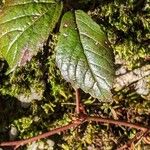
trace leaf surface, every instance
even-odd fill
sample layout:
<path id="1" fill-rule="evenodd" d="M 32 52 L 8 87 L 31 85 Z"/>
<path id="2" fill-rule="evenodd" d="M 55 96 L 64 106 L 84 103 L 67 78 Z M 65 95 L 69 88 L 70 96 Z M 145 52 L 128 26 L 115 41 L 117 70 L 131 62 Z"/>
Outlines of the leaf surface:
<path id="1" fill-rule="evenodd" d="M 36 55 L 37 51 L 43 46 L 43 42 L 48 38 L 49 33 L 51 33 L 55 26 L 60 16 L 62 8 L 62 3 L 58 3 L 54 0 L 5 0 L 5 4 L 0 13 L 0 51 L 2 55 L 6 60 L 9 64 L 10 70 L 12 70 L 17 66 L 21 66 L 31 59 L 33 55 Z"/>
<path id="2" fill-rule="evenodd" d="M 114 56 L 113 51 L 109 44 L 107 37 L 98 24 L 93 21 L 87 14 L 80 10 L 76 10 L 75 13 L 71 12 L 67 12 L 63 17 L 61 24 L 60 30 L 60 34 L 56 48 L 56 61 L 59 68 L 64 78 L 69 82 L 76 88 L 80 88 L 87 93 L 96 98 L 100 99 L 104 101 L 109 101 L 112 96 L 110 89 L 111 89 L 114 78 L 115 71 L 114 70 Z"/>

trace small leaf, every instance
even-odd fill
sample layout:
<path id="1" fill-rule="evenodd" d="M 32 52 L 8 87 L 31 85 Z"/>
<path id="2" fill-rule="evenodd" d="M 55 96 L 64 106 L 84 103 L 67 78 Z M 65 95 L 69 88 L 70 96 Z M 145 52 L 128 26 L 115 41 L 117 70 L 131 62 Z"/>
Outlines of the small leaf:
<path id="1" fill-rule="evenodd" d="M 105 34 L 101 29 L 99 25 L 94 22 L 87 14 L 80 10 L 76 10 L 75 14 L 72 12 L 67 12 L 63 17 L 61 24 L 60 30 L 60 34 L 56 48 L 56 61 L 59 68 L 64 78 L 69 82 L 76 88 L 80 88 L 94 97 L 105 101 L 110 100 L 112 95 L 110 90 L 112 86 L 115 71 L 114 70 L 114 57 L 112 49 L 109 44 L 109 43 Z"/>
<path id="2" fill-rule="evenodd" d="M 5 0 L 5 4 L 0 13 L 0 50 L 2 55 L 6 60 L 8 63 L 11 70 L 12 70 L 17 66 L 21 66 L 31 59 L 33 55 L 36 55 L 37 51 L 42 47 L 43 43 L 48 37 L 49 33 L 52 32 L 53 28 L 54 28 L 60 16 L 62 8 L 62 3 L 58 3 L 57 4 L 55 0 Z"/>

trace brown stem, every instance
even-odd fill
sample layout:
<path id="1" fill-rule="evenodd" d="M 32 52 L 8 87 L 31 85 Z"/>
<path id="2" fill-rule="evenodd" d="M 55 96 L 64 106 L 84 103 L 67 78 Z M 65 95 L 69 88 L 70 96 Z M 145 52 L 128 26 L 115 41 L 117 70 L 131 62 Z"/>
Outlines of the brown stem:
<path id="1" fill-rule="evenodd" d="M 116 149 L 119 150 L 124 150 L 129 147 L 131 147 L 131 146 L 134 142 L 135 141 L 141 137 L 142 135 L 143 137 L 143 131 L 141 131 L 135 135 L 135 137 L 122 146 Z"/>
<path id="2" fill-rule="evenodd" d="M 127 144 L 126 144 L 116 150 L 124 150 L 124 149 L 129 147 L 130 146 L 134 143 L 135 146 L 142 138 L 148 134 L 149 130 L 147 130 L 144 132 L 142 131 L 136 134 L 134 138 L 128 141 Z"/>
<path id="3" fill-rule="evenodd" d="M 123 121 L 114 120 L 112 119 L 108 119 L 97 117 L 89 116 L 88 118 L 87 116 L 87 121 L 92 121 L 104 123 L 113 124 L 120 126 L 125 126 L 130 128 L 134 128 L 142 131 L 145 132 L 148 130 L 149 132 L 150 128 L 149 127 L 141 126 L 136 124 Z"/>
<path id="4" fill-rule="evenodd" d="M 4 147 L 5 146 L 9 146 L 7 147 L 13 146 L 17 147 L 15 149 L 21 146 L 28 144 L 28 143 L 36 141 L 41 139 L 46 138 L 50 136 L 58 133 L 69 129 L 72 128 L 76 127 L 84 122 L 80 121 L 77 121 L 79 122 L 74 122 L 62 127 L 57 128 L 42 134 L 35 137 L 30 138 L 28 139 L 15 141 L 5 142 L 0 143 L 0 146 Z"/>
<path id="5" fill-rule="evenodd" d="M 35 137 L 24 140 L 8 142 L 4 142 L 0 143 L 0 146 L 15 146 L 15 150 L 16 149 L 19 147 L 34 141 L 41 140 L 39 139 L 45 138 L 58 133 L 69 129 L 72 128 L 74 128 L 88 121 L 89 122 L 99 122 L 103 123 L 112 124 L 120 126 L 125 126 L 130 128 L 134 128 L 142 131 L 145 133 L 148 133 L 150 130 L 150 128 L 148 127 L 143 126 L 132 123 L 127 122 L 123 121 L 120 121 L 112 119 L 107 119 L 98 117 L 88 116 L 82 114 L 82 115 L 78 116 L 80 117 L 78 118 L 71 123 L 65 126 L 58 128 L 52 130 L 46 133 L 39 135 Z"/>
<path id="6" fill-rule="evenodd" d="M 79 89 L 75 89 L 76 97 L 76 113 L 79 114 L 80 114 L 80 94 Z"/>

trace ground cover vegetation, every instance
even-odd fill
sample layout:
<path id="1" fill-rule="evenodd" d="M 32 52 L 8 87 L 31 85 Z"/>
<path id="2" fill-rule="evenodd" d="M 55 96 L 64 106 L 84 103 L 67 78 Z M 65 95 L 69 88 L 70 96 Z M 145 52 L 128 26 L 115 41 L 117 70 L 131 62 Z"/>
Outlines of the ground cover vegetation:
<path id="1" fill-rule="evenodd" d="M 150 38 L 149 26 L 150 20 L 150 0 L 129 0 L 125 1 L 119 0 L 110 1 L 98 0 L 59 1 L 47 0 L 41 0 L 34 3 L 45 2 L 46 4 L 37 6 L 37 13 L 35 9 L 34 15 L 37 15 L 33 20 L 38 16 L 38 12 L 42 13 L 48 9 L 48 14 L 45 18 L 45 28 L 40 28 L 43 23 L 40 22 L 34 26 L 35 31 L 30 30 L 24 34 L 18 43 L 19 54 L 13 59 L 13 54 L 16 49 L 15 45 L 10 50 L 8 55 L 6 49 L 10 46 L 7 37 L 0 40 L 1 44 L 0 49 L 1 54 L 0 67 L 0 144 L 6 141 L 13 141 L 31 138 L 47 132 L 56 128 L 64 126 L 70 123 L 72 119 L 76 120 L 79 116 L 80 112 L 76 112 L 76 104 L 77 94 L 79 91 L 82 105 L 82 110 L 78 109 L 82 114 L 87 115 L 115 120 L 129 122 L 129 126 L 120 125 L 120 122 L 112 123 L 106 121 L 89 121 L 69 129 L 40 140 L 21 146 L 14 148 L 32 150 L 45 150 L 58 149 L 71 150 L 69 149 L 80 150 L 84 149 L 93 150 L 136 149 L 149 150 L 150 136 L 146 130 L 149 128 L 150 120 L 150 64 L 150 52 L 149 48 Z M 82 51 L 85 47 L 84 42 L 93 43 L 84 37 L 89 35 L 99 41 L 111 53 L 106 53 L 106 58 L 110 60 L 114 66 L 107 66 L 113 75 L 112 76 L 107 73 L 104 73 L 107 77 L 106 81 L 112 84 L 112 78 L 115 81 L 111 89 L 102 92 L 103 94 L 97 94 L 98 90 L 89 90 L 86 84 L 82 85 L 80 81 L 85 78 L 83 74 L 78 75 L 83 78 L 73 80 L 74 75 L 65 72 L 62 68 L 60 60 L 67 60 L 67 55 L 70 51 L 64 52 L 63 49 L 74 48 L 74 45 L 70 46 L 72 41 L 77 43 L 78 49 L 81 53 L 74 56 L 79 60 L 78 55 L 82 57 Z M 17 4 L 20 2 L 32 2 L 29 0 L 15 1 L 1 1 L 1 13 L 5 12 L 6 16 L 0 18 L 0 35 L 2 35 L 6 28 L 10 30 L 17 27 L 18 23 L 7 24 L 3 23 L 8 19 L 7 16 L 13 7 L 7 9 L 7 5 Z M 97 37 L 96 33 L 90 31 L 87 26 L 83 26 L 82 22 L 79 22 L 81 16 L 91 22 L 91 26 L 102 33 L 102 38 Z M 21 26 L 16 30 L 21 30 L 31 24 L 25 24 L 20 20 Z M 12 39 L 18 35 L 21 31 L 17 31 L 9 35 Z M 23 11 L 17 5 L 15 10 L 19 16 Z M 94 41 L 95 45 L 93 49 L 103 49 Z M 32 53 L 23 50 L 22 42 L 26 49 L 30 48 Z M 15 145 L 9 147 L 0 147 L 3 149 L 13 149 Z M 108 36 L 109 44 L 102 41 Z M 74 87 L 80 87 L 81 89 L 75 92 Z M 136 123 L 139 128 L 134 128 L 132 123 Z M 102 57 L 99 65 L 105 62 Z M 82 31 L 88 33 L 87 35 L 81 35 Z M 8 15 L 11 18 L 17 14 Z M 26 21 L 33 22 L 28 17 Z M 54 16 L 49 15 L 53 11 Z M 68 41 L 68 45 L 62 45 Z M 74 35 L 71 40 L 70 35 Z M 98 59 L 93 54 L 93 58 Z M 75 17 L 76 23 L 73 22 Z M 98 24 L 101 28 L 97 28 Z M 32 41 L 32 33 L 34 37 Z M 101 70 L 100 66 L 97 70 Z M 98 89 L 103 89 L 103 86 Z M 79 36 L 80 38 L 73 38 Z M 103 35 L 104 32 L 107 36 Z M 97 81 L 102 82 L 102 80 Z"/>

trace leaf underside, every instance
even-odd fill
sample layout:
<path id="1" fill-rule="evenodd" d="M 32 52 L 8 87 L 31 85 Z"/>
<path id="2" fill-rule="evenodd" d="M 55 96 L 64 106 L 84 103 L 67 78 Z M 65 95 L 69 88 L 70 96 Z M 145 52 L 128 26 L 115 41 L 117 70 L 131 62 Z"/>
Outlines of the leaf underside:
<path id="1" fill-rule="evenodd" d="M 109 44 L 107 37 L 98 24 L 95 23 L 87 14 L 80 10 L 74 12 L 68 12 L 63 16 L 60 29 L 60 34 L 56 48 L 56 61 L 59 68 L 65 80 L 69 82 L 76 88 L 80 88 L 87 93 L 91 94 L 90 95 L 103 101 L 110 101 L 112 97 L 111 90 L 114 78 L 115 71 L 114 70 L 114 56 L 113 51 Z"/>
<path id="2" fill-rule="evenodd" d="M 0 51 L 3 57 L 5 58 L 9 65 L 10 71 L 15 70 L 13 69 L 17 66 L 21 66 L 31 59 L 34 54 L 35 56 L 39 49 L 43 47 L 43 43 L 48 37 L 49 33 L 51 33 L 57 22 L 60 16 L 62 8 L 62 3 L 56 3 L 55 0 L 6 0 L 3 8 L 1 12 L 0 13 Z"/>

